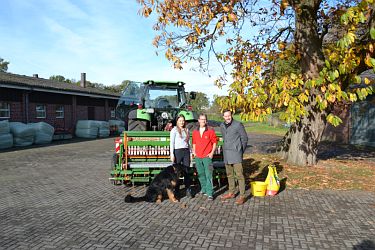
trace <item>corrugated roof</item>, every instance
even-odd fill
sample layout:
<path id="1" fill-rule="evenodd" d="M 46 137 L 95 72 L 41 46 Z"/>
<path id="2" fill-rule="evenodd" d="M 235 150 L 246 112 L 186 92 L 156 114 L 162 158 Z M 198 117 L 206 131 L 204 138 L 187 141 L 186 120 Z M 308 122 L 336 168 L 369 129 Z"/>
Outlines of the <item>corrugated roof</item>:
<path id="1" fill-rule="evenodd" d="M 22 87 L 44 89 L 47 93 L 50 90 L 66 92 L 76 92 L 79 96 L 79 93 L 87 94 L 91 94 L 110 97 L 114 97 L 119 98 L 121 94 L 116 94 L 111 92 L 94 88 L 88 87 L 85 88 L 74 84 L 65 83 L 63 82 L 59 82 L 47 79 L 22 75 L 12 74 L 13 73 L 0 72 L 0 85 L 4 84 L 17 87 Z"/>

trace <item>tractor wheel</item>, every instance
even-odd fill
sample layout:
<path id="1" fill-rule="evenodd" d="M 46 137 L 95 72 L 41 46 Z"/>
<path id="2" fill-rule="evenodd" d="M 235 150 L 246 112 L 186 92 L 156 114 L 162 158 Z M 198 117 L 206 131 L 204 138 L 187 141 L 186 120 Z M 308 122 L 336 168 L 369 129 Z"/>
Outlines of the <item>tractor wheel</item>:
<path id="1" fill-rule="evenodd" d="M 128 131 L 146 131 L 147 129 L 147 123 L 146 121 L 138 120 L 129 120 L 128 125 Z"/>
<path id="2" fill-rule="evenodd" d="M 186 127 L 187 128 L 188 128 L 191 133 L 196 127 L 197 125 L 197 123 L 193 121 L 191 122 L 187 122 Z"/>

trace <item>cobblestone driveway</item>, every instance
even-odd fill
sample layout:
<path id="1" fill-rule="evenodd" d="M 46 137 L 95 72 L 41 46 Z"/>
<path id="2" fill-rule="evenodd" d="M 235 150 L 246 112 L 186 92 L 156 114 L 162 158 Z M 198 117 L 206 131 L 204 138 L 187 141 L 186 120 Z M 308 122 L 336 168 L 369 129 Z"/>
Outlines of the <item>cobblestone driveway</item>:
<path id="1" fill-rule="evenodd" d="M 160 205 L 146 203 L 124 204 L 123 197 L 132 189 L 124 186 L 113 186 L 108 180 L 110 160 L 113 150 L 113 138 L 98 140 L 86 141 L 4 152 L 0 152 L 0 249 L 182 249 L 222 249 L 226 248 L 237 249 L 375 249 L 375 195 L 371 193 L 359 192 L 287 190 L 275 197 L 252 198 L 242 206 L 237 206 L 232 203 L 222 203 L 217 199 L 210 203 L 200 196 L 192 200 L 181 199 L 187 204 L 186 208 L 165 201 Z M 132 191 L 136 194 L 143 195 L 144 187 L 137 187 Z"/>

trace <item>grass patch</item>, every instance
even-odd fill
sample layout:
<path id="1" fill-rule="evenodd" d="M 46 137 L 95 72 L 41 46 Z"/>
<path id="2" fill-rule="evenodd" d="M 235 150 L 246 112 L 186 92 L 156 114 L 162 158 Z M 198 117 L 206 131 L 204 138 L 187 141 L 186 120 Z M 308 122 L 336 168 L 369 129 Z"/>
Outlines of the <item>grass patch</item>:
<path id="1" fill-rule="evenodd" d="M 250 133 L 267 134 L 275 135 L 280 136 L 284 136 L 288 130 L 288 128 L 282 127 L 274 127 L 269 125 L 265 123 L 257 122 L 246 122 L 244 124 L 246 131 Z"/>
<path id="2" fill-rule="evenodd" d="M 311 190 L 331 189 L 332 190 L 359 190 L 375 192 L 375 184 L 374 180 L 375 172 L 375 168 L 374 163 L 369 160 L 344 160 L 332 159 L 319 161 L 318 165 L 313 167 L 301 167 L 289 165 L 282 161 L 274 154 L 253 154 L 249 155 L 245 155 L 244 164 L 244 171 L 249 182 L 250 181 L 255 180 L 264 181 L 268 172 L 267 166 L 270 164 L 276 164 L 278 175 L 285 184 L 286 188 L 295 188 Z"/>
<path id="3" fill-rule="evenodd" d="M 243 123 L 247 132 L 250 133 L 263 134 L 267 134 L 280 136 L 284 136 L 288 130 L 288 128 L 284 127 L 278 127 L 270 126 L 268 123 L 264 122 L 255 122 L 245 121 L 241 120 L 240 115 L 237 114 L 233 116 L 234 119 Z M 223 122 L 223 118 L 219 115 L 209 114 L 208 117 L 209 120 L 215 120 L 213 121 Z"/>

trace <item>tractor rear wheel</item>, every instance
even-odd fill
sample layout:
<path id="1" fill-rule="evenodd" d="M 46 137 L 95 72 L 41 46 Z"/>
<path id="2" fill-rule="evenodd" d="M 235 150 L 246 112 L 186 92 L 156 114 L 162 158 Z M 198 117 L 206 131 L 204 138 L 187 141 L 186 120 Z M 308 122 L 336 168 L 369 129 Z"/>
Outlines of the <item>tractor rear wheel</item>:
<path id="1" fill-rule="evenodd" d="M 128 125 L 128 131 L 146 131 L 147 129 L 147 123 L 146 121 L 138 120 L 129 120 Z"/>

